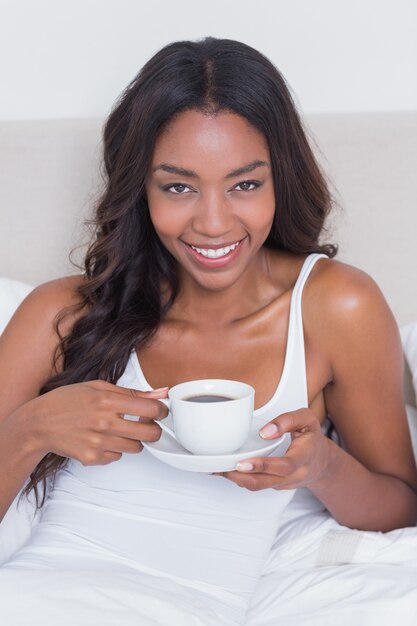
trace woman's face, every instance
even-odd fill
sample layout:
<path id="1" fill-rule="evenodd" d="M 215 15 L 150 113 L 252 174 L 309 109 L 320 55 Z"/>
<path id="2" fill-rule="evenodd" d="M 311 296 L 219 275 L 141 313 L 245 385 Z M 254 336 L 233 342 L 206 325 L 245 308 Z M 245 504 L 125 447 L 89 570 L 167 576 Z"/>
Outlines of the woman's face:
<path id="1" fill-rule="evenodd" d="M 184 271 L 200 285 L 209 289 L 223 289 L 234 283 L 253 263 L 270 231 L 275 211 L 275 201 L 269 150 L 264 136 L 244 118 L 234 113 L 220 113 L 216 115 L 206 115 L 198 111 L 190 110 L 177 115 L 157 139 L 146 183 L 146 187 L 150 216 L 157 234 L 164 245 L 176 259 Z"/>

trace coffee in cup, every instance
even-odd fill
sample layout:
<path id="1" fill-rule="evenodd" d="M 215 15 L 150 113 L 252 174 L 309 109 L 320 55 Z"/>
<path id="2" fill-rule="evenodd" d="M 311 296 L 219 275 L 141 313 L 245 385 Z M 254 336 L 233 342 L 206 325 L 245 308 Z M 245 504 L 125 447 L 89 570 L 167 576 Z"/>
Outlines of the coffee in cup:
<path id="1" fill-rule="evenodd" d="M 159 400 L 165 403 L 170 410 L 174 426 L 173 431 L 160 420 L 158 425 L 172 436 L 186 449 L 194 454 L 205 455 L 220 455 L 235 453 L 247 440 L 252 422 L 254 410 L 254 388 L 243 382 L 224 379 L 207 379 L 190 381 L 176 385 L 169 389 L 168 398 Z"/>
<path id="2" fill-rule="evenodd" d="M 201 395 L 194 395 L 190 397 L 183 398 L 184 400 L 192 402 L 201 402 L 205 403 L 212 402 L 220 402 L 237 399 L 235 398 L 221 395 L 209 394 L 205 394 Z"/>

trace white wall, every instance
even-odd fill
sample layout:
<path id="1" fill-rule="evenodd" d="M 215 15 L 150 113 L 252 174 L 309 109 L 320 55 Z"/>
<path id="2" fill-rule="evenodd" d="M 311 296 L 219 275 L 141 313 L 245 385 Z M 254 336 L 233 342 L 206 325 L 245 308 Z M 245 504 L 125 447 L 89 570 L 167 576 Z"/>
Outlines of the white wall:
<path id="1" fill-rule="evenodd" d="M 0 119 L 84 117 L 104 117 L 117 96 L 147 59 L 162 46 L 174 40 L 199 38 L 208 35 L 238 39 L 260 49 L 282 70 L 293 90 L 304 112 L 379 111 L 417 109 L 417 0 L 146 0 L 0 0 Z"/>

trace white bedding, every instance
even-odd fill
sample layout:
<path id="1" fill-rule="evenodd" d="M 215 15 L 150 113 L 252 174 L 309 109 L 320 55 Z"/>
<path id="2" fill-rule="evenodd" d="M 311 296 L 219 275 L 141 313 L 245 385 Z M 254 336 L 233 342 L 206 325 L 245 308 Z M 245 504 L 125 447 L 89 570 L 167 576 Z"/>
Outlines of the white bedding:
<path id="1" fill-rule="evenodd" d="M 392 626 L 393 620 L 399 621 L 402 626 L 415 626 L 417 622 L 417 528 L 409 528 L 384 534 L 351 530 L 337 524 L 307 490 L 299 490 L 285 512 L 278 535 L 253 598 L 246 619 L 241 620 L 237 606 L 234 616 L 231 599 L 225 596 L 224 601 L 228 606 L 228 618 L 221 602 L 176 580 L 127 569 L 94 572 L 74 569 L 69 571 L 39 570 L 35 571 L 0 569 L 0 623 L 10 626 L 51 625 L 58 621 L 63 626 L 155 626 L 225 626 L 241 624 L 248 626 L 275 626 L 281 623 L 287 626 Z M 28 506 L 18 512 L 11 510 L 5 524 L 0 524 L 0 545 L 16 541 L 16 535 L 11 536 L 12 521 L 20 523 L 20 541 L 24 540 L 30 520 Z"/>
<path id="2" fill-rule="evenodd" d="M 246 623 L 251 626 L 275 626 L 280 623 L 290 626 L 392 626 L 394 619 L 403 626 L 415 626 L 417 622 L 417 528 L 408 528 L 385 533 L 355 531 L 339 525 L 321 506 L 319 502 L 306 492 L 300 492 L 290 504 L 253 599 Z"/>

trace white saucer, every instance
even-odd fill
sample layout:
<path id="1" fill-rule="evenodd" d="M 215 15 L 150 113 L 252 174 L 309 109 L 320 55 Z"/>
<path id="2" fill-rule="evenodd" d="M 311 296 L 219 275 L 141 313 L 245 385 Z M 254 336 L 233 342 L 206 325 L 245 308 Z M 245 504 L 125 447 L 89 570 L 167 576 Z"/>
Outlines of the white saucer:
<path id="1" fill-rule="evenodd" d="M 216 472 L 232 471 L 236 469 L 236 465 L 239 461 L 253 457 L 268 456 L 275 450 L 274 456 L 283 456 L 289 447 L 291 440 L 290 434 L 286 433 L 278 439 L 268 441 L 262 440 L 258 432 L 265 423 L 255 419 L 249 436 L 245 444 L 236 453 L 224 455 L 195 455 L 186 450 L 168 434 L 162 431 L 160 439 L 155 443 L 142 442 L 144 447 L 154 456 L 163 462 L 181 470 L 207 473 Z M 165 420 L 168 427 L 173 428 L 171 414 Z"/>

